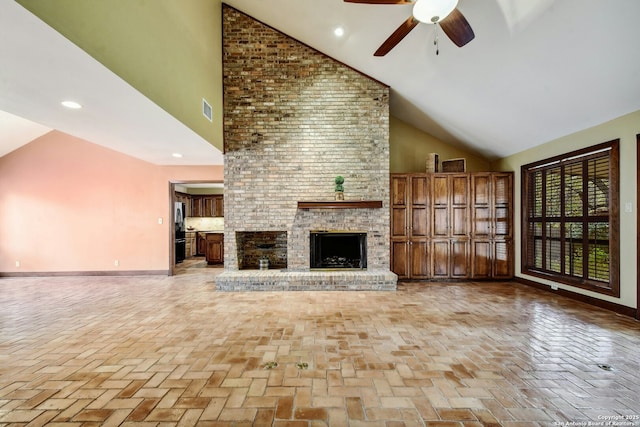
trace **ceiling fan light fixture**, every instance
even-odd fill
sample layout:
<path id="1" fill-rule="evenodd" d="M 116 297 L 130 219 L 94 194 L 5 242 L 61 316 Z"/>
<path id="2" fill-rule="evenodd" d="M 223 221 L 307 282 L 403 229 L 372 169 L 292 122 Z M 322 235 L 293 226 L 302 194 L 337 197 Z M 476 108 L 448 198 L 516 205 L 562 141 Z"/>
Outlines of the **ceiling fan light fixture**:
<path id="1" fill-rule="evenodd" d="M 435 24 L 446 18 L 457 6 L 458 0 L 417 0 L 413 8 L 413 16 L 418 20 L 425 23 Z"/>

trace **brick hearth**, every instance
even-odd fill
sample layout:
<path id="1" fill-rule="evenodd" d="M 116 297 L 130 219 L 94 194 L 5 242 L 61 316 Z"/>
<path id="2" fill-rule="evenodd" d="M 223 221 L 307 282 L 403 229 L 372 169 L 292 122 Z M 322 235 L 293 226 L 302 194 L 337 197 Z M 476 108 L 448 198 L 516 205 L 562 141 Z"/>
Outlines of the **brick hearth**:
<path id="1" fill-rule="evenodd" d="M 223 5 L 223 43 L 225 174 L 225 272 L 216 278 L 217 287 L 224 290 L 349 289 L 395 289 L 396 279 L 389 266 L 389 87 L 261 23 L 229 6 Z M 310 271 L 310 230 L 354 231 L 367 233 L 367 271 Z M 263 271 L 246 270 L 239 258 L 237 237 L 245 233 L 286 232 L 286 268 Z M 300 209 L 297 202 L 334 200 L 334 178 L 338 175 L 345 177 L 345 200 L 382 201 L 365 208 L 327 209 L 322 208 Z"/>

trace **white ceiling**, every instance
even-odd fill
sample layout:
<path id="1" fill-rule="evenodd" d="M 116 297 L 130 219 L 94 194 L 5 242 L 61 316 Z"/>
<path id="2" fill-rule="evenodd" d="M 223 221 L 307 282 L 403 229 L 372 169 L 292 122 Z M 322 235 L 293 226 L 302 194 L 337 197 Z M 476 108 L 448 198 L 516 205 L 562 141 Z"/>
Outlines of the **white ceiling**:
<path id="1" fill-rule="evenodd" d="M 205 140 L 151 101 L 79 48 L 14 1 L 0 1 L 0 110 L 11 114 L 0 114 L 0 156 L 5 154 L 29 142 L 49 129 L 56 129 L 154 164 L 165 165 L 210 165 L 223 163 L 222 153 Z M 83 105 L 81 110 L 69 110 L 59 104 L 66 99 L 71 99 Z M 19 126 L 8 126 L 10 117 L 13 124 L 18 122 L 13 116 L 29 120 L 19 120 Z M 172 157 L 173 152 L 182 153 L 182 158 Z"/>
<path id="2" fill-rule="evenodd" d="M 228 4 L 337 59 L 391 86 L 391 114 L 447 142 L 468 147 L 489 158 L 503 157 L 640 109 L 640 24 L 640 0 L 460 0 L 458 7 L 475 31 L 476 39 L 459 49 L 441 33 L 439 56 L 434 55 L 433 26 L 422 23 L 385 57 L 373 57 L 373 52 L 411 13 L 412 6 L 348 4 L 340 0 L 224 0 Z M 13 1 L 0 1 L 0 109 L 39 124 L 35 133 L 54 128 L 155 164 L 222 164 L 222 153 Z M 70 111 L 59 107 L 60 100 L 71 97 L 86 105 L 81 111 Z M 0 156 L 15 148 L 16 138 L 10 138 L 13 146 L 6 146 L 6 138 L 0 136 Z M 333 29 L 340 24 L 347 33 L 340 39 L 333 36 Z M 170 156 L 175 150 L 185 154 L 181 160 Z M 0 116 L 1 134 L 6 132 L 4 119 Z"/>

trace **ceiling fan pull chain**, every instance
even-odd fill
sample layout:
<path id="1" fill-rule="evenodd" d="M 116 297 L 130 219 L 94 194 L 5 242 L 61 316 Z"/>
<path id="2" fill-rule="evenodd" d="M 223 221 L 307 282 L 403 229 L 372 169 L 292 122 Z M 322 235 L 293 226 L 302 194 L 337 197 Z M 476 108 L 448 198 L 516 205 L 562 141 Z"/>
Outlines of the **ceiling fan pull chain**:
<path id="1" fill-rule="evenodd" d="M 439 55 L 439 39 L 438 28 L 438 24 L 436 21 L 435 25 L 434 40 L 434 44 L 436 48 L 436 55 Z"/>

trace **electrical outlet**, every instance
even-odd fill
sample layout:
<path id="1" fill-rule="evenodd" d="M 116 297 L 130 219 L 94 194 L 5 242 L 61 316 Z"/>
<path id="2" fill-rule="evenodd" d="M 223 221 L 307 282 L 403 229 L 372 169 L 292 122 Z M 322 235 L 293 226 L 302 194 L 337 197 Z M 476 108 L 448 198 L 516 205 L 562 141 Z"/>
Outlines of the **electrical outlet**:
<path id="1" fill-rule="evenodd" d="M 16 268 L 17 267 L 20 267 L 21 265 L 21 263 L 18 259 L 15 263 Z"/>
<path id="2" fill-rule="evenodd" d="M 158 224 L 161 224 L 159 225 L 163 224 L 163 219 L 164 218 L 160 217 L 158 219 Z"/>
<path id="3" fill-rule="evenodd" d="M 116 259 L 114 262 L 114 264 L 117 268 L 119 265 L 119 260 Z"/>

